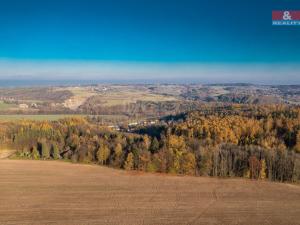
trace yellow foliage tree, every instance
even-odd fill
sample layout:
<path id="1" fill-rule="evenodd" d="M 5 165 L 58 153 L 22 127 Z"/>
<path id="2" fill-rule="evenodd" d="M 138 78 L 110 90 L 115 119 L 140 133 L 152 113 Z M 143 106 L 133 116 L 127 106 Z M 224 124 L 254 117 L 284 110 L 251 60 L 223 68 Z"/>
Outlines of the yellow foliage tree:
<path id="1" fill-rule="evenodd" d="M 168 148 L 172 159 L 169 163 L 170 165 L 169 172 L 174 173 L 178 173 L 180 169 L 180 159 L 184 151 L 185 153 L 186 149 L 186 145 L 183 137 L 182 136 L 170 135 L 168 139 Z"/>
<path id="2" fill-rule="evenodd" d="M 181 169 L 182 173 L 186 174 L 193 175 L 195 174 L 196 160 L 195 155 L 193 153 L 189 152 L 188 153 L 184 153 L 182 157 L 181 164 Z"/>
<path id="3" fill-rule="evenodd" d="M 261 166 L 260 177 L 261 179 L 265 179 L 266 177 L 266 170 L 267 166 L 266 168 L 266 163 L 264 159 L 262 160 L 261 161 Z"/>
<path id="4" fill-rule="evenodd" d="M 125 162 L 124 169 L 127 170 L 132 170 L 134 166 L 134 158 L 133 153 L 129 153 Z"/>
<path id="5" fill-rule="evenodd" d="M 104 165 L 108 158 L 110 154 L 110 150 L 106 145 L 102 144 L 99 148 L 97 152 L 97 154 L 98 162 L 103 165 Z"/>

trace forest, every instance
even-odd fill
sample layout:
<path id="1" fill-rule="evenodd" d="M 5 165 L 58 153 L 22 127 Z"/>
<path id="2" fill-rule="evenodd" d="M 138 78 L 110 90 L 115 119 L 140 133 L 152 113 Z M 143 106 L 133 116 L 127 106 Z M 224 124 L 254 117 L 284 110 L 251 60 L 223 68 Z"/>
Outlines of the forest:
<path id="1" fill-rule="evenodd" d="M 42 160 L 63 160 L 82 163 L 93 163 L 121 169 L 130 170 L 200 176 L 235 177 L 241 177 L 253 179 L 265 179 L 283 182 L 296 182 L 300 180 L 300 107 L 284 105 L 247 105 L 232 104 L 228 105 L 207 105 L 198 110 L 195 110 L 175 116 L 166 117 L 161 119 L 160 123 L 153 126 L 138 127 L 132 132 L 119 132 L 82 118 L 68 118 L 55 121 L 32 121 L 26 120 L 11 122 L 0 122 L 0 142 L 1 148 L 18 150 L 14 157 L 20 158 Z"/>

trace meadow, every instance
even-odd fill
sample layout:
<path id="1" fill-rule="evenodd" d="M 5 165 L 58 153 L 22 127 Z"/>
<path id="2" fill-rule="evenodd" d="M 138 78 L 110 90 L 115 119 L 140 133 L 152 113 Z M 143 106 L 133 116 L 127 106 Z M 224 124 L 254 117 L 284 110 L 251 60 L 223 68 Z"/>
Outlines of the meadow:
<path id="1" fill-rule="evenodd" d="M 76 117 L 83 117 L 87 115 L 69 114 L 62 114 L 36 115 L 31 115 L 17 114 L 13 114 L 11 115 L 0 115 L 0 121 L 9 121 L 24 120 L 43 121 L 54 121 L 65 118 Z"/>
<path id="2" fill-rule="evenodd" d="M 17 108 L 17 105 L 15 104 L 9 104 L 2 101 L 0 101 L 0 111 L 3 111 Z"/>

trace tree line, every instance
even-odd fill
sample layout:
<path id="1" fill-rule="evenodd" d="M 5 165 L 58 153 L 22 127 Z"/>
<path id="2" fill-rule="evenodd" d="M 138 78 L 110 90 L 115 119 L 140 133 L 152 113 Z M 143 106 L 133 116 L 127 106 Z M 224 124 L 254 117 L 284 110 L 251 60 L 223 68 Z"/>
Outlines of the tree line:
<path id="1" fill-rule="evenodd" d="M 62 159 L 74 162 L 93 163 L 129 170 L 193 175 L 201 176 L 240 177 L 256 179 L 267 179 L 277 181 L 296 181 L 300 179 L 300 161 L 299 157 L 300 147 L 300 111 L 298 107 L 284 106 L 246 106 L 233 105 L 226 107 L 208 107 L 187 113 L 175 120 L 171 118 L 160 125 L 149 127 L 141 127 L 133 133 L 118 132 L 80 118 L 63 119 L 58 121 L 46 122 L 33 121 L 1 122 L 0 131 L 0 145 L 18 150 L 17 157 L 37 159 Z"/>

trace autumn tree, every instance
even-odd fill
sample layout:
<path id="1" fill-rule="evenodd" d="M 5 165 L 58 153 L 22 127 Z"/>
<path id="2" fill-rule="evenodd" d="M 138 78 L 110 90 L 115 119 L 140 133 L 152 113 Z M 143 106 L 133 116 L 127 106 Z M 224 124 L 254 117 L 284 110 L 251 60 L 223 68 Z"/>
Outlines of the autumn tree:
<path id="1" fill-rule="evenodd" d="M 167 155 L 169 154 L 168 150 L 165 148 L 162 149 L 162 150 L 157 153 L 154 154 L 152 159 L 150 165 L 148 163 L 148 168 L 146 168 L 152 172 L 154 172 L 156 171 L 164 173 L 168 172 L 168 159 Z"/>
<path id="2" fill-rule="evenodd" d="M 119 143 L 117 143 L 114 149 L 114 165 L 118 167 L 121 167 L 121 159 L 123 151 L 122 149 L 122 145 Z"/>
<path id="3" fill-rule="evenodd" d="M 187 152 L 183 154 L 181 160 L 181 172 L 184 174 L 194 175 L 195 173 L 196 161 L 195 156 L 194 154 L 190 152 Z"/>
<path id="4" fill-rule="evenodd" d="M 261 167 L 260 174 L 259 175 L 261 179 L 265 179 L 266 177 L 266 163 L 265 159 L 262 159 L 261 162 Z"/>
<path id="5" fill-rule="evenodd" d="M 142 141 L 143 148 L 144 150 L 148 150 L 151 144 L 151 142 L 150 138 L 146 135 L 144 135 L 143 138 L 143 143 Z"/>
<path id="6" fill-rule="evenodd" d="M 39 151 L 38 151 L 36 146 L 34 146 L 32 150 L 32 158 L 36 160 L 40 158 L 40 156 Z"/>
<path id="7" fill-rule="evenodd" d="M 151 153 L 148 151 L 144 151 L 146 150 L 142 151 L 143 152 L 139 153 L 139 160 L 138 169 L 144 171 L 146 171 L 151 160 Z"/>
<path id="8" fill-rule="evenodd" d="M 212 166 L 213 164 L 212 157 L 213 151 L 212 149 L 208 149 L 203 147 L 197 152 L 197 156 L 196 161 L 198 169 L 198 172 L 200 175 L 207 176 L 211 175 Z"/>
<path id="9" fill-rule="evenodd" d="M 42 140 L 40 145 L 41 145 L 42 158 L 45 159 L 49 159 L 50 157 L 50 150 L 48 145 L 45 140 Z"/>
<path id="10" fill-rule="evenodd" d="M 259 160 L 258 160 L 256 156 L 252 155 L 251 157 L 250 155 L 249 162 L 249 166 L 250 178 L 253 179 L 258 179 L 259 177 L 259 176 L 261 169 L 261 164 Z"/>
<path id="11" fill-rule="evenodd" d="M 157 153 L 159 149 L 159 142 L 155 136 L 152 140 L 150 147 L 150 152 L 151 150 L 152 154 Z"/>
<path id="12" fill-rule="evenodd" d="M 52 146 L 52 155 L 53 159 L 57 160 L 58 158 L 59 160 L 60 156 L 58 145 L 55 143 L 53 143 Z"/>
<path id="13" fill-rule="evenodd" d="M 102 165 L 104 165 L 109 157 L 110 153 L 110 149 L 104 144 L 101 144 L 97 152 L 97 156 L 98 162 Z"/>
<path id="14" fill-rule="evenodd" d="M 169 167 L 168 169 L 170 173 L 178 173 L 180 170 L 180 159 L 182 156 L 182 155 L 186 150 L 186 145 L 183 137 L 181 136 L 170 135 L 168 138 L 167 146 L 169 151 L 168 167 Z"/>
<path id="15" fill-rule="evenodd" d="M 300 153 L 300 131 L 299 129 L 297 133 L 296 140 L 295 151 L 298 153 Z"/>
<path id="16" fill-rule="evenodd" d="M 124 165 L 124 169 L 127 170 L 132 170 L 134 167 L 134 157 L 133 153 L 130 152 L 128 155 Z"/>

